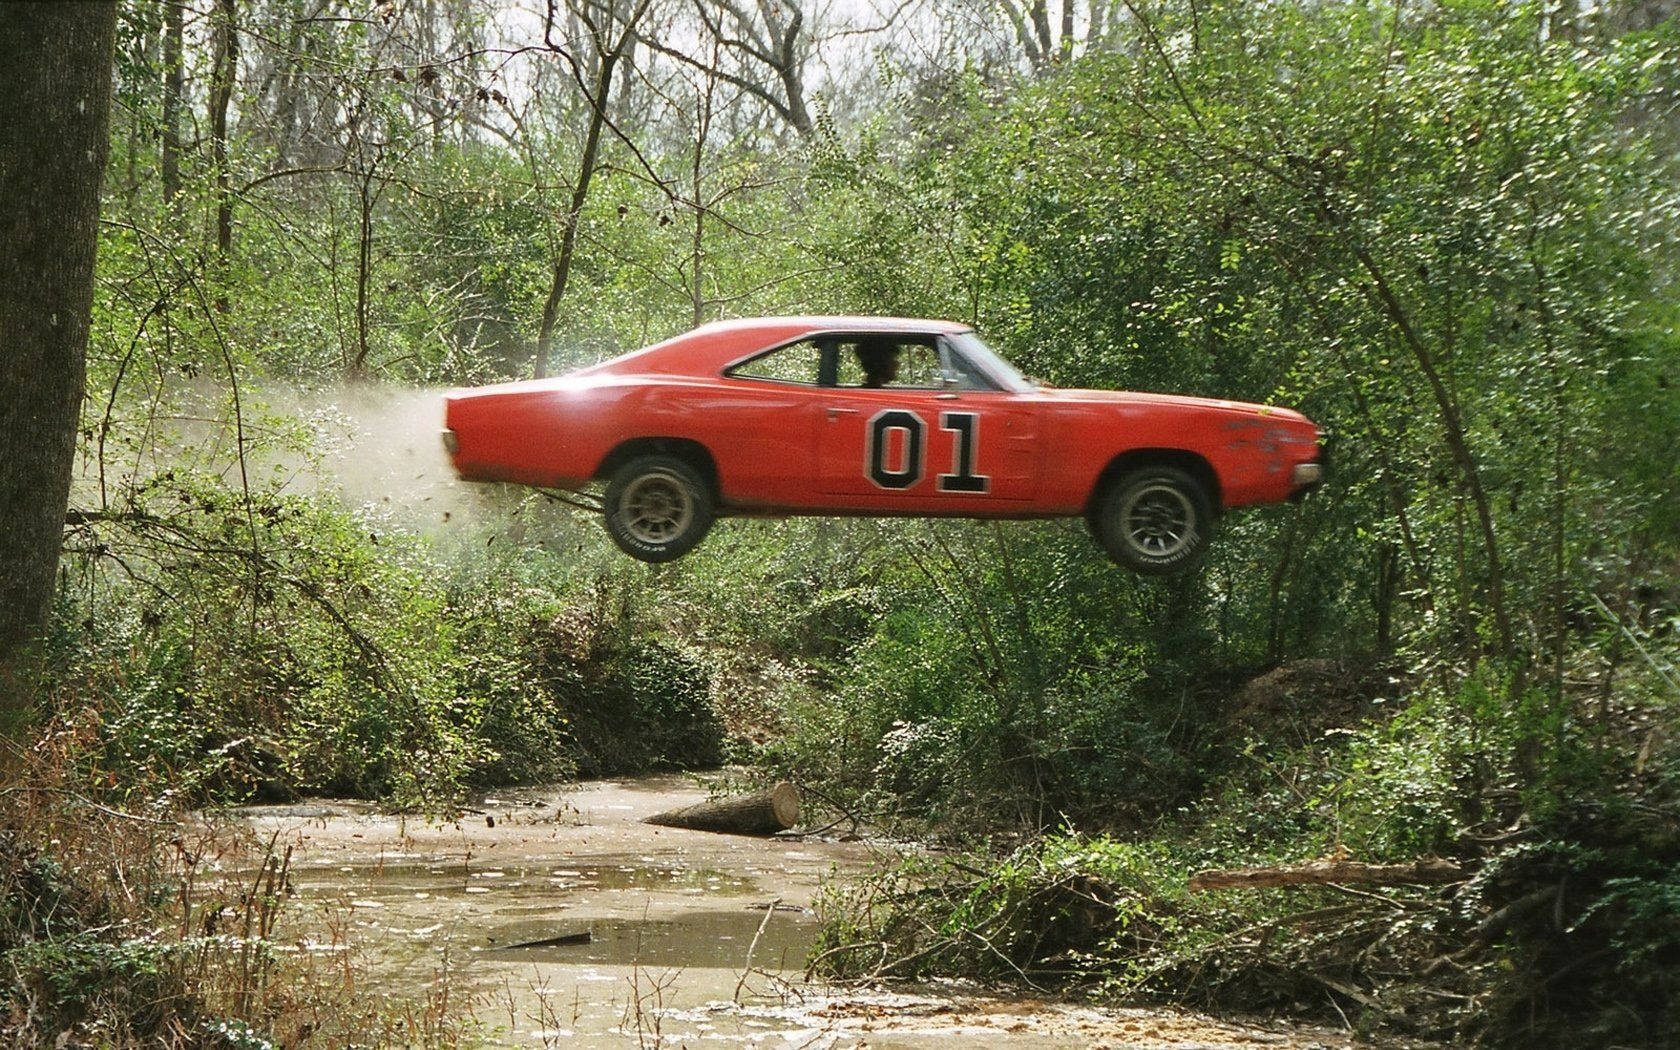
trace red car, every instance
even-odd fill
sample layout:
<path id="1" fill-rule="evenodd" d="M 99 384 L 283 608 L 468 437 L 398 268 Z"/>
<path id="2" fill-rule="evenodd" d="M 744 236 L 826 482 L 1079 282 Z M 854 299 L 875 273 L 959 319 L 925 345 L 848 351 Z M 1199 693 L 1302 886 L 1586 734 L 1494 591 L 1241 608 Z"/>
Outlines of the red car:
<path id="1" fill-rule="evenodd" d="M 460 477 L 575 490 L 603 480 L 607 531 L 624 551 L 647 562 L 671 561 L 693 549 L 718 515 L 843 515 L 1019 518 L 1083 515 L 1108 555 L 1141 573 L 1170 573 L 1196 564 L 1216 514 L 1232 508 L 1284 500 L 1315 485 L 1322 477 L 1319 431 L 1296 411 L 1247 403 L 1153 394 L 1048 388 L 1025 379 L 966 326 L 951 322 L 867 317 L 789 317 L 723 321 L 560 377 L 453 391 L 447 395 L 445 443 Z"/>

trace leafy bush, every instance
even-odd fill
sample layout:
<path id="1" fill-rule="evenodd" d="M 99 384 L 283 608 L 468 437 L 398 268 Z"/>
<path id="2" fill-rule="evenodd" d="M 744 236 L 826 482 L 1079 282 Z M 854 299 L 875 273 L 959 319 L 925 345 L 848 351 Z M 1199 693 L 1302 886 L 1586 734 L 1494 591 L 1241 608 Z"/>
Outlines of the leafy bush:
<path id="1" fill-rule="evenodd" d="M 306 792 L 381 798 L 403 806 L 448 807 L 471 785 L 556 779 L 579 768 L 621 771 L 716 764 L 721 751 L 705 668 L 657 639 L 629 637 L 586 652 L 555 645 L 555 629 L 573 600 L 564 571 L 540 555 L 457 550 L 446 560 L 430 540 L 314 497 L 242 494 L 177 474 L 125 513 L 82 521 L 79 538 L 92 591 L 61 603 L 52 642 L 53 690 L 68 711 L 86 697 L 96 698 L 107 763 L 137 783 L 166 781 L 193 799 L 283 798 Z M 96 571 L 133 549 L 164 558 L 171 585 L 152 589 Z"/>
<path id="2" fill-rule="evenodd" d="M 707 768 L 719 764 L 722 756 L 721 726 L 710 704 L 710 675 L 701 663 L 671 646 L 655 640 L 632 638 L 625 626 L 597 618 L 598 609 L 561 617 L 549 626 L 549 639 L 542 666 L 543 681 L 565 721 L 580 775 L 599 776 L 655 769 Z"/>

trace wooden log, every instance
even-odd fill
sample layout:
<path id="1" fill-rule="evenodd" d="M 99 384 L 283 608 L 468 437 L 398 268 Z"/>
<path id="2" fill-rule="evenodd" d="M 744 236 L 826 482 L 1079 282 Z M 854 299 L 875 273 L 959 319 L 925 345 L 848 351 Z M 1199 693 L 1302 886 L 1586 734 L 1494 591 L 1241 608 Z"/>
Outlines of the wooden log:
<path id="1" fill-rule="evenodd" d="M 1428 858 L 1405 864 L 1368 864 L 1345 859 L 1324 859 L 1301 864 L 1264 868 L 1236 869 L 1212 869 L 1196 873 L 1189 881 L 1189 890 L 1196 891 L 1219 889 L 1249 889 L 1280 886 L 1338 883 L 1346 882 L 1379 885 L 1445 884 L 1461 881 L 1468 877 L 1465 871 L 1451 862 L 1436 858 Z"/>
<path id="2" fill-rule="evenodd" d="M 645 823 L 679 828 L 734 834 L 767 836 L 791 828 L 799 820 L 800 806 L 797 789 L 790 783 L 784 781 L 767 790 L 707 801 L 659 813 L 644 819 Z"/>

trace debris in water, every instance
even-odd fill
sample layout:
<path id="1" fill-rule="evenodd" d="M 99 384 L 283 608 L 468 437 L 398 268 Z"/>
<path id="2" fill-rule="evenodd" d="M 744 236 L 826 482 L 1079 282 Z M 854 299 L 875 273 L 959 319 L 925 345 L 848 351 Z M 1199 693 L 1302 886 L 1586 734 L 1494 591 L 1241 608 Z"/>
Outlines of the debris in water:
<path id="1" fill-rule="evenodd" d="M 591 943 L 591 931 L 586 931 L 565 934 L 502 946 L 496 950 L 508 950 L 576 945 Z"/>

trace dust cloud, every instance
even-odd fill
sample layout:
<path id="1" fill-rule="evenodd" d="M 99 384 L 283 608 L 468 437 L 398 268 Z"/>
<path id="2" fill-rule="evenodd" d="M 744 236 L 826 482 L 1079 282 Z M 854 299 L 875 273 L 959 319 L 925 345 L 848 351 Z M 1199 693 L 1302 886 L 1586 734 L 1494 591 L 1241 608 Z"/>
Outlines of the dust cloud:
<path id="1" fill-rule="evenodd" d="M 441 443 L 445 387 L 423 388 L 364 383 L 309 389 L 267 387 L 257 394 L 267 411 L 292 417 L 308 431 L 310 441 L 304 455 L 285 452 L 271 458 L 287 491 L 336 495 L 347 507 L 363 509 L 403 527 L 435 535 L 454 527 L 501 523 L 512 510 L 505 498 L 497 499 L 492 490 L 458 480 Z"/>
<path id="2" fill-rule="evenodd" d="M 235 490 L 249 482 L 251 490 L 329 499 L 384 528 L 483 543 L 486 530 L 499 542 L 555 544 L 574 537 L 584 520 L 524 488 L 459 481 L 441 442 L 446 388 L 363 382 L 310 386 L 274 380 L 240 384 L 237 404 L 225 385 L 203 379 L 172 382 L 158 391 L 148 413 L 118 419 L 111 440 L 87 447 L 73 482 L 73 506 L 102 507 L 149 487 L 149 480 L 177 473 L 216 477 Z"/>

